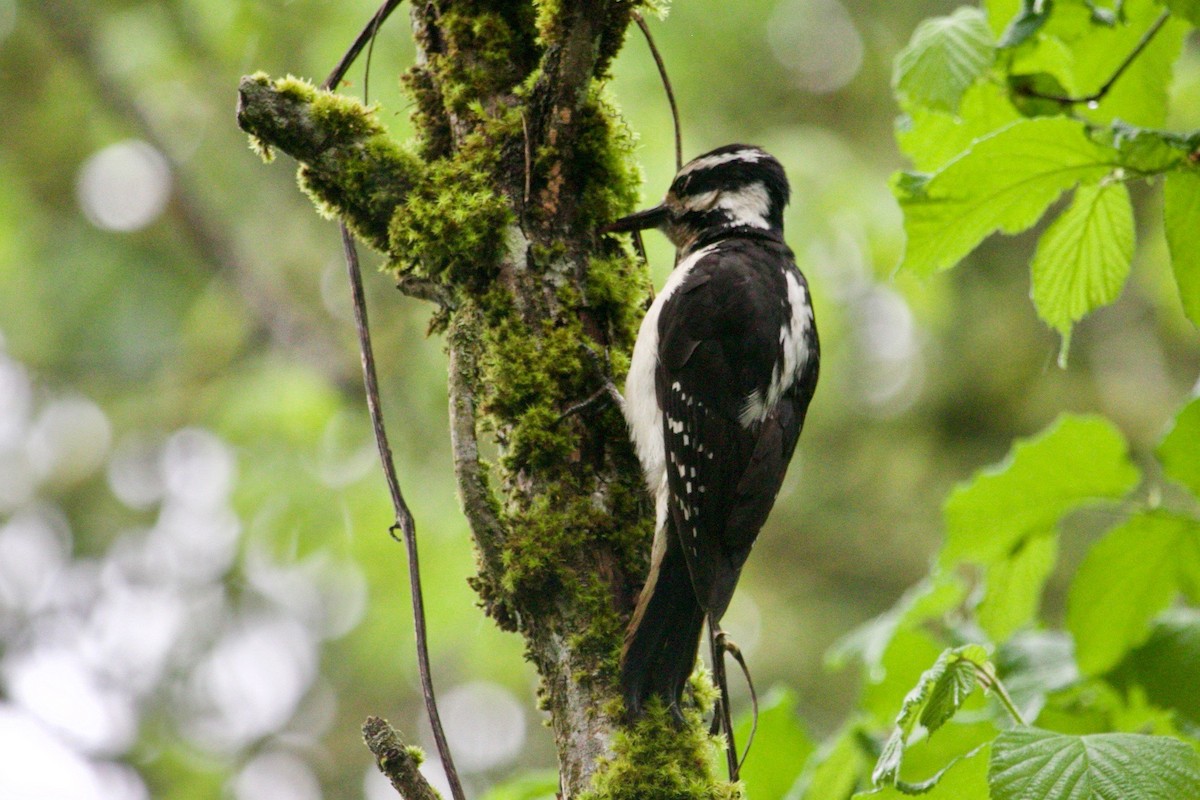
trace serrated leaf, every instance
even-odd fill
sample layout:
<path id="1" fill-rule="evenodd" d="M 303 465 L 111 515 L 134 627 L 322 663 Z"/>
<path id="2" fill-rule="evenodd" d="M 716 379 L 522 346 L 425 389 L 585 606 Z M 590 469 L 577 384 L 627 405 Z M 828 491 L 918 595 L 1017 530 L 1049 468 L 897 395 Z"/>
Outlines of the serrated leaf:
<path id="1" fill-rule="evenodd" d="M 968 151 L 921 184 L 893 182 L 893 188 L 904 212 L 907 243 L 902 267 L 924 274 L 952 267 L 994 230 L 1015 234 L 1033 225 L 1060 194 L 1080 181 L 1095 182 L 1107 175 L 1116 163 L 1116 152 L 1089 140 L 1081 122 L 1057 116 L 1022 120 L 978 141 Z"/>
<path id="2" fill-rule="evenodd" d="M 898 779 L 904 750 L 911 735 L 919 723 L 931 734 L 948 721 L 978 685 L 976 670 L 988 663 L 987 652 L 981 645 L 967 645 L 944 651 L 930 668 L 926 670 L 905 699 L 896 718 L 896 728 L 885 744 L 871 776 L 877 785 L 894 785 Z"/>
<path id="3" fill-rule="evenodd" d="M 1180 580 L 1178 569 L 1181 554 L 1196 546 L 1200 536 L 1200 522 L 1163 513 L 1146 513 L 1134 516 L 1107 533 L 1089 552 L 1072 582 L 1068 602 L 1067 627 L 1075 638 L 1077 662 L 1083 674 L 1096 675 L 1110 669 L 1132 648 L 1142 643 L 1149 636 L 1151 619 L 1168 606 L 1179 590 Z"/>
<path id="4" fill-rule="evenodd" d="M 748 795 L 758 800 L 781 800 L 794 784 L 815 747 L 796 714 L 797 698 L 793 692 L 781 687 L 774 687 L 760 703 L 758 726 L 755 736 L 752 757 L 746 760 L 740 776 L 747 788 Z M 752 722 L 751 714 L 746 713 L 735 726 L 735 739 L 739 747 L 744 747 L 749 738 Z"/>
<path id="5" fill-rule="evenodd" d="M 1173 738 L 1130 734 L 1064 735 L 1034 728 L 1018 728 L 1001 734 L 993 745 L 988 779 L 992 800 L 1028 800 L 1044 798 L 1056 800 L 1179 800 L 1200 796 L 1200 756 L 1183 742 Z"/>
<path id="6" fill-rule="evenodd" d="M 977 686 L 976 665 L 987 662 L 987 654 L 981 647 L 973 645 L 977 652 L 970 657 L 964 656 L 949 662 L 944 671 L 933 684 L 927 701 L 919 716 L 919 722 L 932 734 L 953 716 Z"/>
<path id="7" fill-rule="evenodd" d="M 1200 419 L 1200 397 L 1189 402 L 1176 416 L 1171 427 L 1158 446 L 1156 451 L 1166 477 L 1187 487 L 1195 496 L 1200 497 Z"/>
<path id="8" fill-rule="evenodd" d="M 1200 325 L 1200 249 L 1196 245 L 1196 233 L 1200 228 L 1200 173 L 1192 170 L 1168 173 L 1164 188 L 1164 212 L 1165 232 L 1172 263 L 1172 268 L 1185 314 L 1194 325 Z"/>
<path id="9" fill-rule="evenodd" d="M 1123 183 L 1115 182 L 1080 186 L 1067 210 L 1052 223 L 1039 242 L 1031 267 L 1033 300 L 1041 318 L 1066 336 L 1076 321 L 1097 308 L 1112 302 L 1119 296 L 1130 270 L 1134 246 L 1134 219 L 1128 191 Z"/>
<path id="10" fill-rule="evenodd" d="M 1035 619 L 1045 583 L 1056 562 L 1058 549 L 1058 538 L 1051 536 L 1034 536 L 1024 540 L 1011 556 L 989 566 L 986 575 L 986 591 L 976 611 L 977 621 L 993 642 L 1004 641 L 1023 626 Z"/>
<path id="11" fill-rule="evenodd" d="M 949 16 L 927 19 L 917 27 L 908 46 L 897 55 L 893 75 L 893 85 L 899 95 L 916 105 L 954 111 L 967 88 L 991 66 L 995 57 L 995 47 L 983 13 L 975 8 L 961 7 Z"/>
<path id="12" fill-rule="evenodd" d="M 1017 442 L 1003 463 L 981 471 L 954 489 L 943 508 L 948 537 L 939 560 L 946 567 L 962 562 L 992 564 L 1005 558 L 1028 536 L 1051 533 L 1064 514 L 1097 500 L 1122 498 L 1139 480 L 1139 472 L 1129 459 L 1124 437 L 1110 422 L 1100 417 L 1063 415 L 1040 435 Z"/>

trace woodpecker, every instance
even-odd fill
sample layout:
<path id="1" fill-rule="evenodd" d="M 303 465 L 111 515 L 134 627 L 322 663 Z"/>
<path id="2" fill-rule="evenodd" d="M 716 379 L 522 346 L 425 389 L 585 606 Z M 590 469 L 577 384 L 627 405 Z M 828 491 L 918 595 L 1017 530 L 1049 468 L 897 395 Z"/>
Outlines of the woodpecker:
<path id="1" fill-rule="evenodd" d="M 628 716 L 640 717 L 650 697 L 659 697 L 680 721 L 683 688 L 693 669 L 704 618 L 715 628 L 729 605 L 742 568 L 780 489 L 817 383 L 820 349 L 807 283 L 783 237 L 783 212 L 791 192 L 781 163 L 759 147 L 734 143 L 702 155 L 680 168 L 662 204 L 615 221 L 604 230 L 618 233 L 658 227 L 677 248 L 676 266 L 644 317 L 638 334 L 625 387 L 625 415 L 657 514 L 650 572 L 636 606 L 623 646 L 620 678 Z"/>

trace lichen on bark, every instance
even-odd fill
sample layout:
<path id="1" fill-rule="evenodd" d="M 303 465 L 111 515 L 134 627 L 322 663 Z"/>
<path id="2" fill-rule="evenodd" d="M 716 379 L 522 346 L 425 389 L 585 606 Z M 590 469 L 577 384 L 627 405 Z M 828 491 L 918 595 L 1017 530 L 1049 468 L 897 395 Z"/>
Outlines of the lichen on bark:
<path id="1" fill-rule="evenodd" d="M 478 547 L 479 569 L 473 583 L 487 612 L 501 627 L 521 633 L 542 679 L 541 703 L 550 713 L 566 796 L 612 797 L 657 796 L 662 776 L 629 763 L 649 747 L 660 765 L 690 788 L 687 797 L 724 797 L 735 788 L 714 778 L 701 751 L 712 746 L 696 716 L 686 731 L 652 721 L 623 732 L 616 666 L 622 634 L 646 568 L 652 534 L 651 512 L 620 410 L 602 400 L 573 414 L 564 413 L 611 379 L 622 383 L 645 297 L 647 276 L 618 241 L 597 235 L 600 225 L 632 210 L 640 178 L 632 156 L 633 140 L 603 86 L 637 2 L 626 0 L 441 0 L 417 0 L 410 10 L 420 57 L 402 82 L 412 99 L 417 141 L 404 148 L 389 138 L 371 109 L 289 78 L 275 82 L 259 74 L 242 80 L 239 122 L 264 148 L 283 150 L 301 162 L 301 182 L 324 213 L 334 214 L 388 258 L 389 269 L 405 292 L 437 300 L 450 358 L 451 435 L 462 502 Z M 493 465 L 481 463 L 479 437 L 491 437 L 500 455 Z"/>

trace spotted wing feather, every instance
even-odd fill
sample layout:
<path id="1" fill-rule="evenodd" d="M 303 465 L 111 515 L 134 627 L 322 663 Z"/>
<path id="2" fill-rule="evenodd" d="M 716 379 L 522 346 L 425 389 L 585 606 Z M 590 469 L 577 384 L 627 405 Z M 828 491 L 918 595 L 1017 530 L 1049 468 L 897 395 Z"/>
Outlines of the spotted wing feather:
<path id="1" fill-rule="evenodd" d="M 751 397 L 765 397 L 776 365 L 781 329 L 792 318 L 778 260 L 763 259 L 760 242 L 729 242 L 694 267 L 688 280 L 663 308 L 659 323 L 659 359 L 655 386 L 663 414 L 670 511 L 699 601 L 717 621 L 726 609 L 749 551 L 773 504 L 796 443 L 811 393 L 801 391 L 801 381 L 781 396 L 778 403 L 761 418 L 744 425 L 745 402 Z"/>

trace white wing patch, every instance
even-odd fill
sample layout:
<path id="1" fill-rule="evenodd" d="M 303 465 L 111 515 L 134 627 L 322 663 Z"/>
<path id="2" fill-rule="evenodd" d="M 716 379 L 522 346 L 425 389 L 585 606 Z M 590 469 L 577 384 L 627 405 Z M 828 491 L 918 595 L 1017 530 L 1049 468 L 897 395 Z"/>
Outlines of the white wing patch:
<path id="1" fill-rule="evenodd" d="M 738 418 L 744 428 L 762 422 L 784 393 L 790 388 L 806 365 L 810 355 L 807 342 L 809 332 L 813 324 L 813 316 L 806 290 L 794 270 L 785 270 L 785 279 L 790 310 L 790 318 L 780 331 L 780 357 L 775 365 L 765 398 L 756 389 L 746 400 Z"/>

